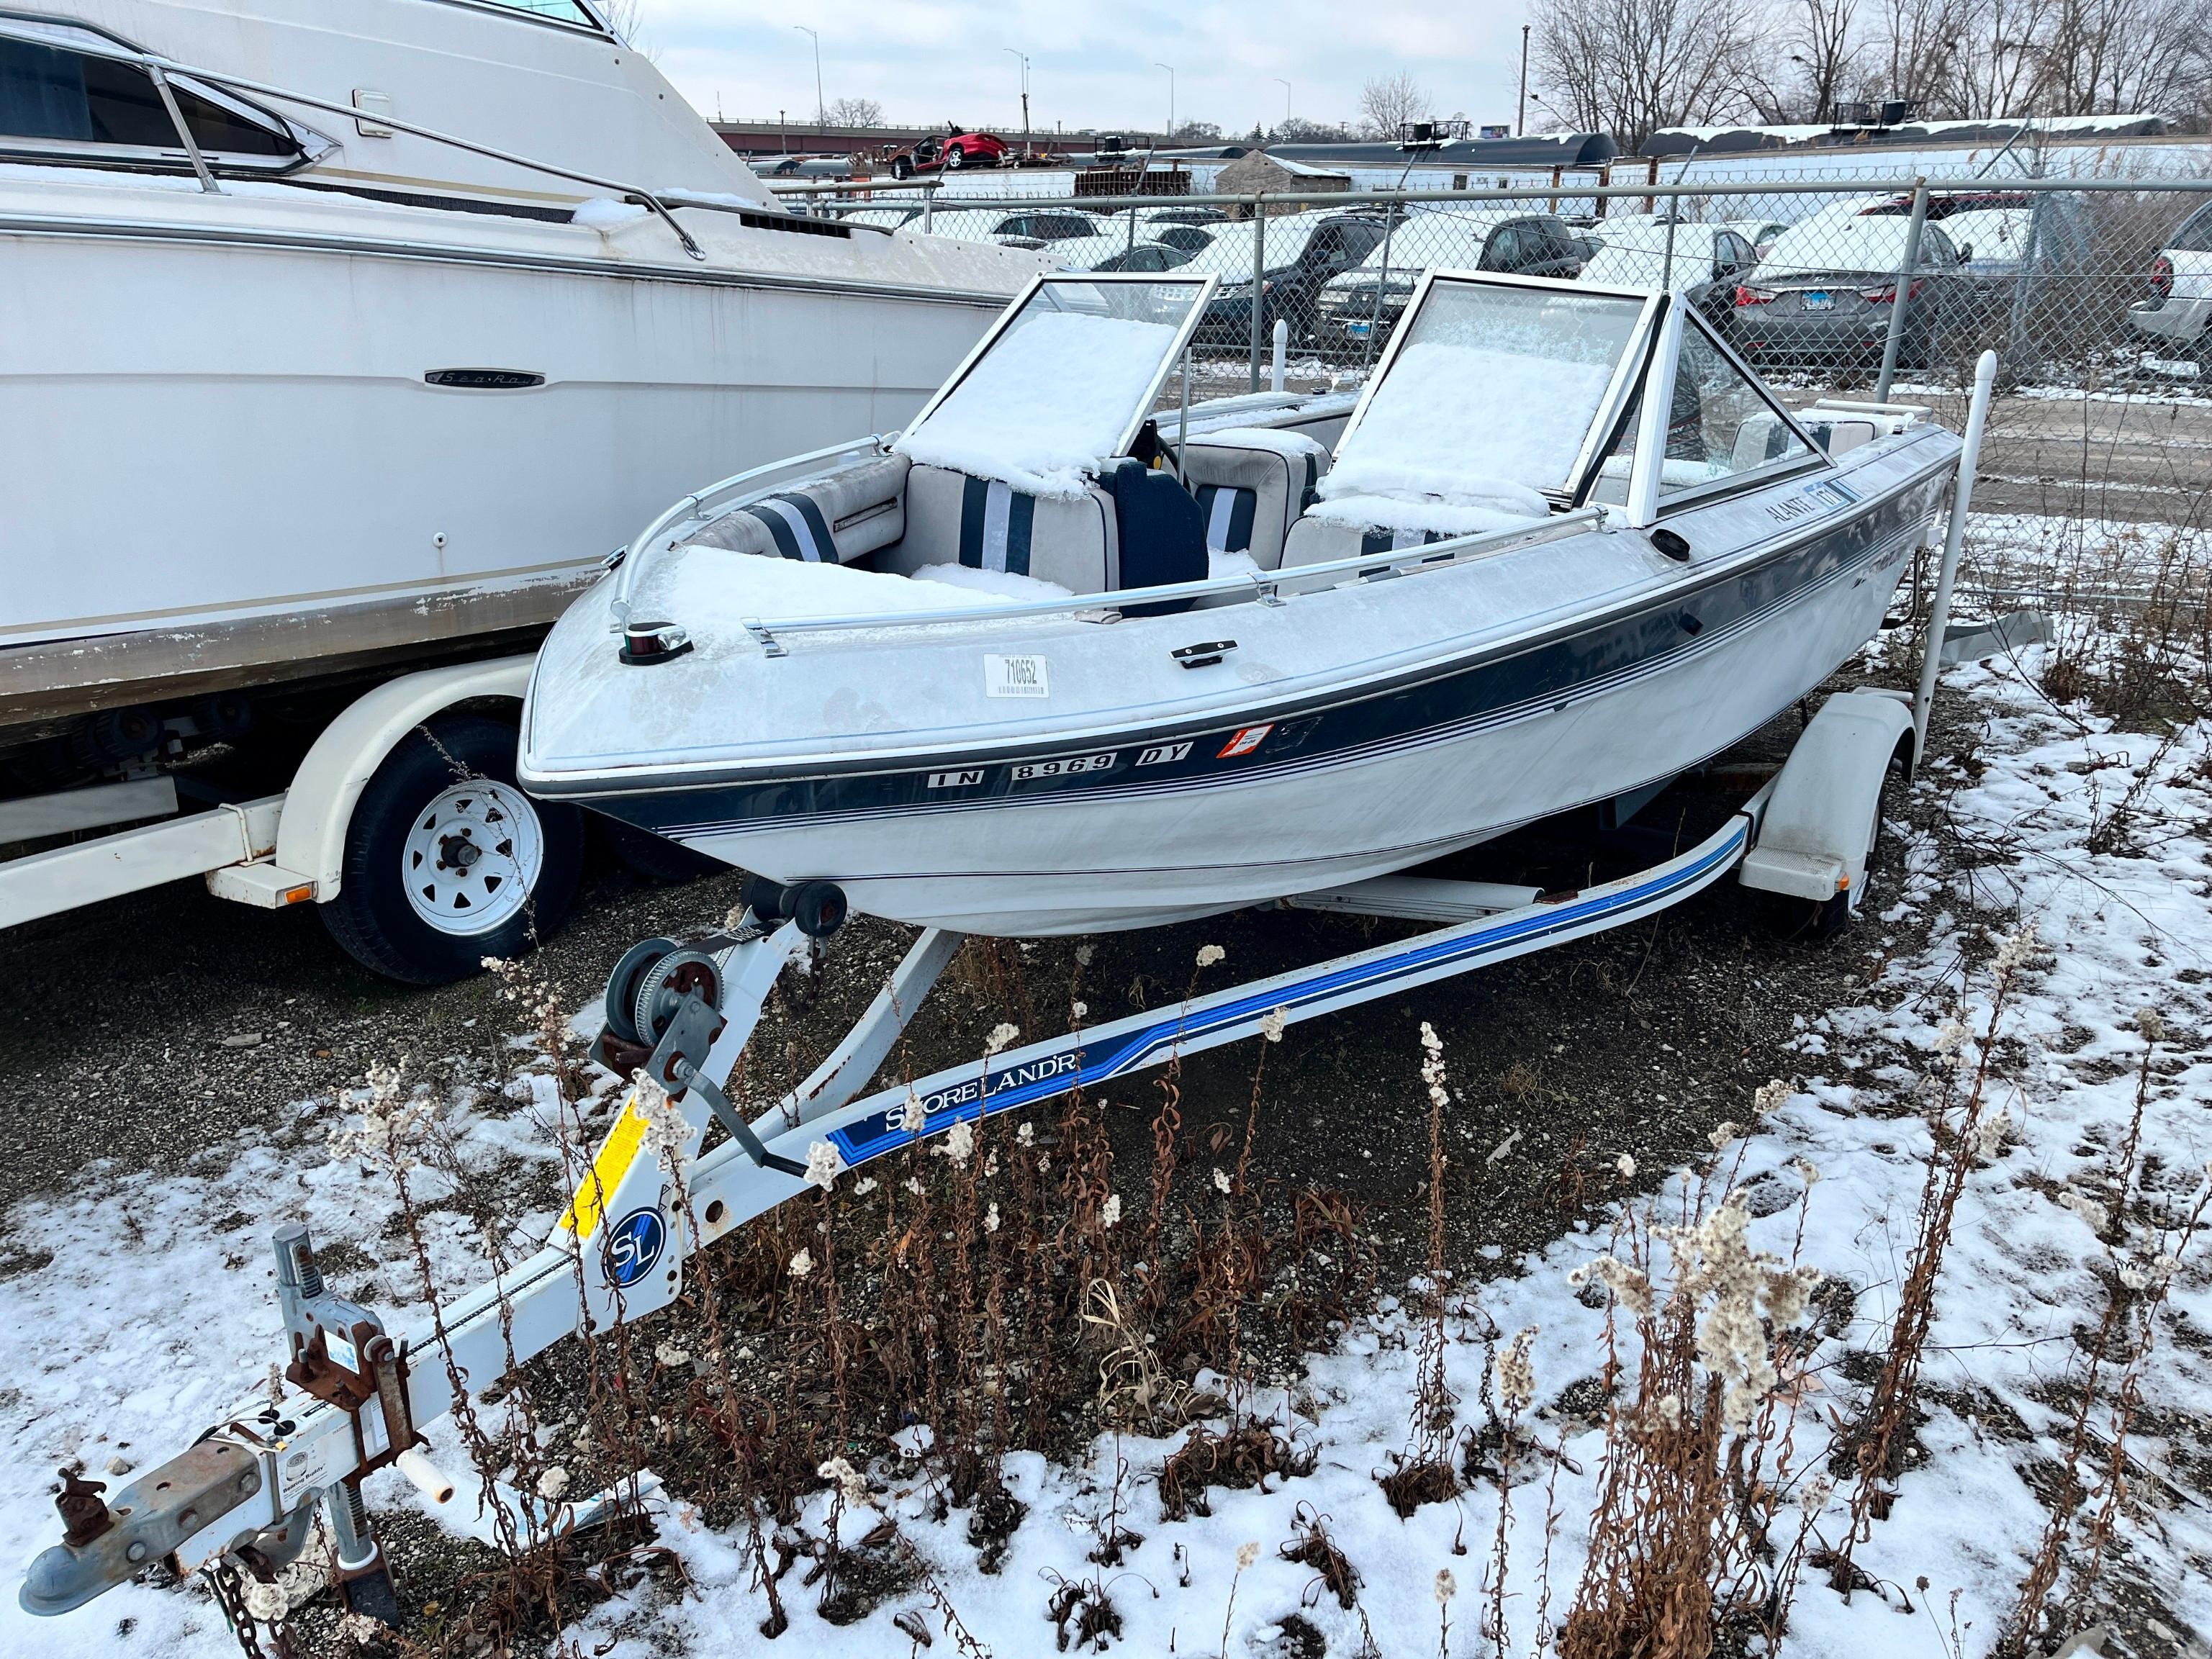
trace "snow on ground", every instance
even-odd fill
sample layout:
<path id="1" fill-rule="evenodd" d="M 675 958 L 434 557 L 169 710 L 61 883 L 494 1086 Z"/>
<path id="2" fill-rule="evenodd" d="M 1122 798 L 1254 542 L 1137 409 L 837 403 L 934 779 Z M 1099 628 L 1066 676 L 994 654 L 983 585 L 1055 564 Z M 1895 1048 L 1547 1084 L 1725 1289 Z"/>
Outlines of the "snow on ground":
<path id="1" fill-rule="evenodd" d="M 2062 1454 L 2068 1427 L 2055 1385 L 2078 1352 L 2070 1334 L 2100 1307 L 2101 1245 L 2060 1194 L 2101 1190 L 2132 1103 L 2146 1003 L 2165 1019 L 2142 1137 L 2168 1193 L 2186 1194 L 2212 1157 L 2205 975 L 2212 967 L 2205 759 L 2212 724 L 2166 744 L 2050 705 L 2033 685 L 2033 657 L 1954 672 L 1946 695 L 1967 700 L 1982 729 L 1968 756 L 1941 758 L 1919 789 L 1946 796 L 1954 857 L 1927 832 L 1905 837 L 1904 876 L 1837 948 L 1865 952 L 1868 994 L 1804 1030 L 1788 1100 L 1722 1158 L 1761 1193 L 1751 1243 L 1786 1255 L 1802 1225 L 1802 1258 L 1860 1288 L 1855 1313 L 1815 1354 L 1791 1480 L 1820 1466 L 1827 1413 L 1856 1397 L 1838 1362 L 1880 1344 L 1908 1247 L 1929 1140 L 1911 1091 L 1932 1063 L 1950 988 L 1987 1007 L 1989 939 L 2029 922 L 2042 942 L 2003 1026 L 2021 1058 L 1996 1097 L 2016 1127 L 1968 1183 L 1942 1288 L 1924 1379 L 1922 1456 L 1856 1560 L 1882 1587 L 1844 1601 L 1809 1572 L 1792 1614 L 1798 1654 L 1910 1653 L 1988 1652 L 2045 1522 L 2025 1472 Z M 1498 1498 L 1491 1480 L 1400 1522 L 1374 1480 L 1407 1443 L 1417 1350 L 1408 1312 L 1388 1301 L 1294 1388 L 1264 1401 L 1318 1465 L 1270 1491 L 1215 1492 L 1211 1516 L 1164 1522 L 1152 1480 L 1172 1442 L 1103 1438 L 1079 1468 L 1012 1457 L 1008 1483 L 1030 1509 L 995 1576 L 978 1572 L 962 1513 L 937 1524 L 910 1470 L 878 1467 L 878 1492 L 970 1632 L 1000 1656 L 1047 1651 L 1046 1601 L 1057 1581 L 1103 1583 L 1132 1653 L 1281 1654 L 1285 1619 L 1310 1620 L 1336 1655 L 1358 1652 L 1364 1622 L 1382 1654 L 1433 1652 L 1448 1612 L 1452 1655 L 1492 1651 L 1479 1632 Z M 0 1280 L 0 1324 L 17 1334 L 0 1435 L 15 1479 L 0 1496 L 0 1553 L 20 1563 L 57 1531 L 40 1473 L 76 1455 L 97 1475 L 117 1452 L 133 1462 L 165 1455 L 252 1382 L 278 1348 L 264 1239 L 271 1224 L 296 1215 L 377 1263 L 382 1304 L 405 1318 L 411 1274 L 391 1238 L 389 1195 L 319 1149 L 343 1109 L 307 1102 L 288 1145 L 219 1146 L 191 1176 L 156 1182 L 94 1164 L 73 1197 L 22 1199 L 9 1212 L 14 1249 L 51 1253 L 51 1263 Z M 1524 1455 L 1511 1495 L 1507 1613 L 1513 1652 L 1532 1651 L 1546 1594 L 1540 1570 L 1550 1510 L 1549 1616 L 1563 1616 L 1581 1565 L 1603 1435 L 1541 1406 L 1598 1370 L 1602 1316 L 1576 1298 L 1566 1273 L 1609 1245 L 1604 1224 L 1571 1233 L 1454 1304 L 1448 1367 L 1462 1425 L 1473 1425 L 1492 1340 L 1533 1325 L 1538 1440 L 1558 1455 Z M 603 1659 L 772 1653 L 872 1656 L 908 1650 L 893 1617 L 928 1605 L 916 1590 L 842 1629 L 817 1620 L 808 1594 L 786 1581 L 796 1628 L 779 1645 L 765 1642 L 738 1543 L 678 1505 L 660 1523 L 694 1587 L 674 1604 L 651 1586 L 593 1610 L 570 1635 Z M 2212 1491 L 2161 1434 L 2212 1401 L 2212 1278 L 2202 1242 L 2172 1292 L 2183 1340 L 2164 1332 L 2146 1390 L 2151 1416 L 2133 1446 L 2148 1515 L 2127 1521 L 2127 1572 L 2163 1595 L 2165 1620 L 2212 1632 Z M 0 1609 L 0 1656 L 217 1656 L 233 1650 L 201 1595 L 131 1586 L 57 1624 Z M 480 1097 L 455 1108 L 469 1158 L 509 1177 L 546 1159 L 539 1105 Z M 1300 1515 L 1319 1515 L 1364 1580 L 1358 1609 L 1346 1612 L 1278 1552 Z M 1088 1561 L 1110 1512 L 1143 1538 L 1112 1568 Z M 435 1243 L 444 1266 L 473 1248 L 455 1223 Z M 1911 913 L 1931 925 L 1910 947 L 1887 932 Z M 372 1486 L 372 1505 L 410 1502 L 389 1474 Z M 1814 1522 L 1819 1536 L 1840 1537 L 1838 1498 Z M 1678 1206 L 1684 1171 L 1661 1182 L 1660 1209 Z M 1448 1606 L 1436 1599 L 1440 1570 L 1457 1584 Z"/>

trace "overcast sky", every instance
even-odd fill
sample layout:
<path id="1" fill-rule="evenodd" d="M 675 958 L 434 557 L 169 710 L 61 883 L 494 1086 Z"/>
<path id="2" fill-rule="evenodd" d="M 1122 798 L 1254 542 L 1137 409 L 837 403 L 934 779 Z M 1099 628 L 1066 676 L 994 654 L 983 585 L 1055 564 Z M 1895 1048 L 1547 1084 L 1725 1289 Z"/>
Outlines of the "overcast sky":
<path id="1" fill-rule="evenodd" d="M 1191 0 L 1171 5 L 1151 0 L 886 0 L 878 5 L 798 6 L 761 0 L 640 0 L 639 38 L 667 76 L 704 113 L 752 118 L 811 119 L 815 104 L 813 43 L 793 23 L 819 30 L 823 97 L 871 97 L 893 123 L 922 125 L 950 120 L 1012 132 L 1021 128 L 1018 66 L 1008 46 L 1029 55 L 1034 129 L 1163 125 L 1169 116 L 1169 75 L 1155 63 L 1174 65 L 1176 118 L 1212 120 L 1234 134 L 1284 117 L 1287 79 L 1291 112 L 1313 120 L 1354 120 L 1364 80 L 1409 68 L 1443 114 L 1461 112 L 1477 123 L 1513 120 L 1523 9 L 1520 0 Z M 1542 125 L 1532 105 L 1528 127 Z"/>

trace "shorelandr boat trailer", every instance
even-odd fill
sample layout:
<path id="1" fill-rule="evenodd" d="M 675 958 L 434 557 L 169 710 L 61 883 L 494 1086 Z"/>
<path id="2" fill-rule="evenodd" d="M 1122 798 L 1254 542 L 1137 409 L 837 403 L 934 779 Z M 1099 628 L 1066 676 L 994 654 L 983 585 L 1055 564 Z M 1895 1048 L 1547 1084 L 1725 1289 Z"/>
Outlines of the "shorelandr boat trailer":
<path id="1" fill-rule="evenodd" d="M 33 1614 L 64 1614 L 160 1561 L 184 1572 L 221 1562 L 268 1577 L 299 1557 L 320 1507 L 335 1538 L 339 1581 L 354 1608 L 396 1619 L 396 1601 L 360 1495 L 362 1477 L 392 1464 L 467 1530 L 453 1482 L 421 1455 L 422 1427 L 453 1409 L 453 1377 L 474 1394 L 580 1328 L 599 1331 L 660 1311 L 681 1295 L 688 1257 L 817 1184 L 975 1121 L 1107 1084 L 1167 1061 L 1436 982 L 1653 916 L 1728 878 L 1804 902 L 1838 925 L 1863 902 L 1887 775 L 1921 758 L 1996 361 L 1986 353 L 1977 376 L 1916 696 L 1863 688 L 1833 696 L 1811 717 L 1778 772 L 1696 846 L 1613 880 L 1568 891 L 1395 875 L 1282 901 L 1287 906 L 1440 923 L 1413 936 L 1015 1048 L 864 1095 L 964 937 L 926 928 L 844 1039 L 799 1088 L 750 1120 L 722 1091 L 783 968 L 844 921 L 844 897 L 832 884 L 752 883 L 739 927 L 688 945 L 656 938 L 631 947 L 610 977 L 597 1057 L 620 1072 L 641 1074 L 544 1248 L 508 1273 L 443 1306 L 431 1324 L 395 1335 L 371 1310 L 333 1295 L 316 1270 L 307 1228 L 289 1225 L 274 1237 L 289 1360 L 284 1397 L 249 1399 L 184 1452 L 114 1493 L 65 1469 L 58 1501 L 66 1535 L 32 1562 L 18 1599 Z M 611 1495 L 567 1504 L 497 1489 L 519 1532 L 554 1533 L 603 1514 Z M 710 1124 L 726 1137 L 704 1151 Z"/>

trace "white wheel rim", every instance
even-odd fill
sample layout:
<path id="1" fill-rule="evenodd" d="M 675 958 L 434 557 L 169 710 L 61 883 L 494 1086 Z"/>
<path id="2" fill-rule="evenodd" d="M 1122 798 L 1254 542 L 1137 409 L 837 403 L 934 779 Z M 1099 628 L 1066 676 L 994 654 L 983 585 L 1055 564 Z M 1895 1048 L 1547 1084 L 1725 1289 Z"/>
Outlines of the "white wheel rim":
<path id="1" fill-rule="evenodd" d="M 502 927 L 523 911 L 544 869 L 544 837 L 534 809 L 518 788 L 489 780 L 475 779 L 449 786 L 419 810 L 402 849 L 400 877 L 414 914 L 437 933 L 453 936 L 478 936 Z"/>

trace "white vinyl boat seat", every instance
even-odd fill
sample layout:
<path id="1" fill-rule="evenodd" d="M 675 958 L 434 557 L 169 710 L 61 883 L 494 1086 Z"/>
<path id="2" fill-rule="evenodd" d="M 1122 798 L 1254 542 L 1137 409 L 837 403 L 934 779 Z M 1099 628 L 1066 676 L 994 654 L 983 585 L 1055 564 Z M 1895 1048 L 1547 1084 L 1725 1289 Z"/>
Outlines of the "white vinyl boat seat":
<path id="1" fill-rule="evenodd" d="M 1184 474 L 1206 520 L 1206 544 L 1210 552 L 1244 552 L 1263 570 L 1279 568 L 1290 530 L 1309 504 L 1328 465 L 1328 452 L 1322 444 L 1301 434 L 1255 428 L 1236 428 L 1211 433 L 1188 444 L 1184 456 Z"/>
<path id="2" fill-rule="evenodd" d="M 1021 491 L 1004 483 L 917 462 L 907 477 L 903 536 L 875 561 L 879 568 L 909 576 L 927 566 L 953 564 L 1051 581 L 1077 594 L 1107 591 L 1118 584 L 1121 562 L 1115 501 L 1109 494 L 1094 485 L 1080 497 L 1044 496 Z"/>
<path id="3" fill-rule="evenodd" d="M 1294 522 L 1285 540 L 1280 568 L 1285 568 L 1392 552 L 1452 538 L 1447 532 L 1372 526 L 1359 528 L 1306 517 Z"/>
<path id="4" fill-rule="evenodd" d="M 905 530 L 904 493 L 910 463 L 905 456 L 895 453 L 798 483 L 763 498 L 728 510 L 696 532 L 686 544 L 810 562 L 850 564 L 900 539 Z"/>

